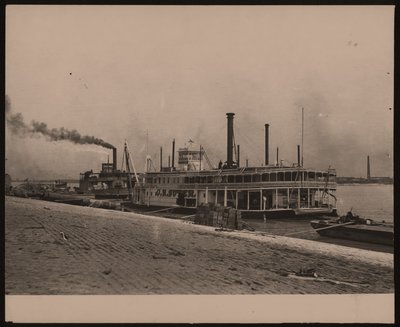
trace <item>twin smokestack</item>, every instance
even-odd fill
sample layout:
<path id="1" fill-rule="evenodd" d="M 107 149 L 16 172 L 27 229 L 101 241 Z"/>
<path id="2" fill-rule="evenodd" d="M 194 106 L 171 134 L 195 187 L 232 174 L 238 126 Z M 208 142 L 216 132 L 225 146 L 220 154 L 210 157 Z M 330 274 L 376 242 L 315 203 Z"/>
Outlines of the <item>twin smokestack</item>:
<path id="1" fill-rule="evenodd" d="M 233 118 L 235 114 L 233 113 L 227 113 L 227 161 L 226 166 L 227 164 L 227 168 L 232 168 L 233 166 Z"/>
<path id="2" fill-rule="evenodd" d="M 226 113 L 227 117 L 227 168 L 232 168 L 234 162 L 233 161 L 233 146 L 234 148 L 233 139 L 233 119 L 235 114 L 233 113 Z M 265 124 L 265 166 L 269 165 L 269 124 Z M 240 149 L 239 145 L 237 145 L 237 165 L 239 168 Z"/>
<path id="3" fill-rule="evenodd" d="M 265 124 L 265 164 L 266 166 L 269 165 L 269 124 Z"/>
<path id="4" fill-rule="evenodd" d="M 170 167 L 170 156 L 168 156 L 168 168 L 171 168 L 171 170 L 175 170 L 175 165 L 174 167 L 175 159 L 175 139 L 174 137 L 172 144 L 172 164 Z M 162 147 L 160 147 L 160 171 L 164 170 L 163 169 L 163 164 L 162 151 Z"/>

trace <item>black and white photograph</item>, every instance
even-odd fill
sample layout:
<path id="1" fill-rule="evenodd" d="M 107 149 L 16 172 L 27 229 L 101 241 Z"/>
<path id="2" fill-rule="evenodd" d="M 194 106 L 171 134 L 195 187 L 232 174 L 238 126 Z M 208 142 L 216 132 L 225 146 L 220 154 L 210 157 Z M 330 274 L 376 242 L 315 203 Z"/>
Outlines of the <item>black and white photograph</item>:
<path id="1" fill-rule="evenodd" d="M 5 314 L 8 322 L 166 322 L 170 323 L 253 322 L 394 322 L 394 201 L 393 197 L 394 53 L 394 6 L 265 6 L 89 5 L 7 5 L 5 19 Z"/>

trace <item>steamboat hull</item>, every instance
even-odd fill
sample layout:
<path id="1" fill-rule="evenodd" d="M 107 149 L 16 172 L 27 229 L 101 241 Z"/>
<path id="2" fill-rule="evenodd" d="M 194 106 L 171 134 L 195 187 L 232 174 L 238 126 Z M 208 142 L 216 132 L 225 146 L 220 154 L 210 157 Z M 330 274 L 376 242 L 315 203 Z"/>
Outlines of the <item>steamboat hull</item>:
<path id="1" fill-rule="evenodd" d="M 386 225 L 370 225 L 358 224 L 341 226 L 338 223 L 318 220 L 313 220 L 315 221 L 311 221 L 311 225 L 321 236 L 337 238 L 357 241 L 378 244 L 389 245 L 393 246 L 393 242 L 394 236 L 393 227 Z"/>
<path id="2" fill-rule="evenodd" d="M 104 190 L 94 190 L 94 193 L 95 199 L 127 199 L 129 196 L 129 191 L 126 189 L 108 189 Z"/>
<path id="3" fill-rule="evenodd" d="M 54 192 L 44 192 L 40 197 L 40 199 L 47 201 L 51 201 L 61 203 L 76 205 L 87 206 L 90 204 L 90 199 L 86 196 L 82 196 L 71 194 L 66 194 Z"/>
<path id="4" fill-rule="evenodd" d="M 326 216 L 328 220 L 337 216 L 336 209 L 326 208 L 328 209 L 320 209 L 317 208 L 315 209 L 300 210 L 296 209 L 283 209 L 263 211 L 241 211 L 242 215 L 242 218 L 260 219 L 266 218 L 267 219 L 272 219 L 293 218 L 302 218 L 307 219 L 314 218 L 322 218 Z"/>

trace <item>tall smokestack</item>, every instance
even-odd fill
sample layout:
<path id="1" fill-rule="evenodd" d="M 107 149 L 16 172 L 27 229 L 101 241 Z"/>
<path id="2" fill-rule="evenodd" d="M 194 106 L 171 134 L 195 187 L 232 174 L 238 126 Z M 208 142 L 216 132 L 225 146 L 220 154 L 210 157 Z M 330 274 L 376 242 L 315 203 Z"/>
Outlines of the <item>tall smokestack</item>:
<path id="1" fill-rule="evenodd" d="M 370 158 L 371 157 L 367 156 L 367 179 L 369 180 L 371 179 L 370 168 Z"/>
<path id="2" fill-rule="evenodd" d="M 117 150 L 115 147 L 111 150 L 113 150 L 113 170 L 116 171 L 117 169 Z"/>
<path id="3" fill-rule="evenodd" d="M 237 145 L 237 166 L 239 169 L 240 165 L 240 145 Z"/>
<path id="4" fill-rule="evenodd" d="M 277 147 L 276 152 L 276 165 L 279 166 L 279 147 Z"/>
<path id="5" fill-rule="evenodd" d="M 265 124 L 265 165 L 267 166 L 269 163 L 269 124 Z"/>
<path id="6" fill-rule="evenodd" d="M 300 156 L 300 145 L 297 145 L 297 155 L 298 165 L 300 168 L 301 164 L 301 162 L 300 159 L 301 161 Z"/>
<path id="7" fill-rule="evenodd" d="M 168 159 L 168 167 L 170 167 L 170 160 L 171 158 L 169 154 Z"/>
<path id="8" fill-rule="evenodd" d="M 162 171 L 162 147 L 160 147 L 160 171 Z"/>
<path id="9" fill-rule="evenodd" d="M 226 114 L 227 116 L 227 168 L 231 168 L 233 165 L 233 121 L 234 113 L 228 113 Z"/>
<path id="10" fill-rule="evenodd" d="M 175 139 L 173 139 L 172 146 L 172 170 L 174 170 L 174 166 L 175 150 Z"/>

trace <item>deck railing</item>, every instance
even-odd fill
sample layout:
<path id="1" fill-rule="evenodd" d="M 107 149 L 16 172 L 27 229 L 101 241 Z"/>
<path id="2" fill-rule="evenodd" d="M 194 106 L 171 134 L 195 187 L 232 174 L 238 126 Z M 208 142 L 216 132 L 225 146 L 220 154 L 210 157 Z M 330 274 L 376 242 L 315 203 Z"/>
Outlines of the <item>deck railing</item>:
<path id="1" fill-rule="evenodd" d="M 171 188 L 194 189 L 203 189 L 207 188 L 212 189 L 223 189 L 226 187 L 229 189 L 240 189 L 263 188 L 299 188 L 299 187 L 303 188 L 336 189 L 337 184 L 335 182 L 313 181 L 276 181 L 272 182 L 263 182 L 241 183 L 182 183 L 150 184 L 147 185 L 157 188 Z"/>

